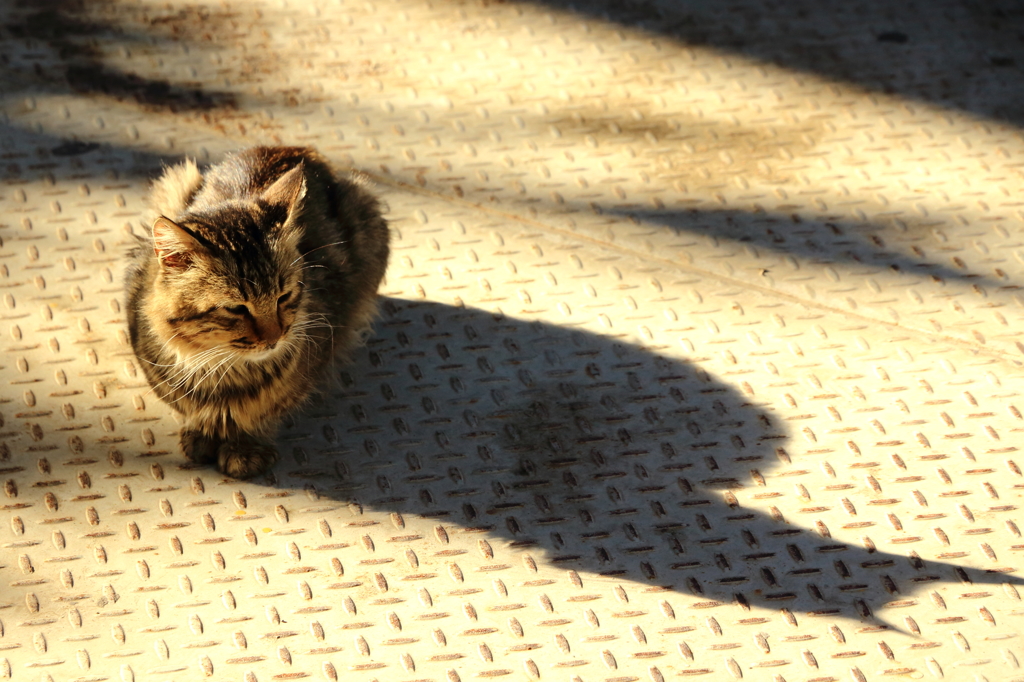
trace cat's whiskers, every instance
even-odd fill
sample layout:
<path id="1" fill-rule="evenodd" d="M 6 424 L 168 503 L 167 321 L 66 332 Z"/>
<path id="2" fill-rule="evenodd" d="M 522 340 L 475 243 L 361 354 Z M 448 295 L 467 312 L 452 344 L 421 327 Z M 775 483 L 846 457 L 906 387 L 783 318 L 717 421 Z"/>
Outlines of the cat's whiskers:
<path id="1" fill-rule="evenodd" d="M 181 369 L 179 373 L 184 371 L 188 376 L 193 376 L 217 360 L 229 351 L 223 347 L 218 346 L 186 358 L 180 364 Z"/>
<path id="2" fill-rule="evenodd" d="M 206 366 L 193 368 L 183 368 L 180 378 L 171 386 L 174 391 L 179 391 L 188 388 L 185 393 L 173 401 L 174 402 L 189 395 L 199 386 L 209 373 L 210 369 Z"/>
<path id="3" fill-rule="evenodd" d="M 168 338 L 156 352 L 155 355 L 158 359 L 163 359 L 162 354 L 167 347 L 179 334 L 177 331 Z M 154 366 L 163 367 L 167 367 L 174 366 L 175 363 L 162 364 L 146 359 L 140 357 L 140 359 Z"/>
<path id="4" fill-rule="evenodd" d="M 189 396 L 195 393 L 211 375 L 215 374 L 218 370 L 226 364 L 233 361 L 236 354 L 229 352 L 224 352 L 222 358 L 212 367 L 204 367 L 205 371 L 202 375 L 187 392 L 172 402 L 176 402 Z M 221 376 L 217 383 L 219 385 L 220 381 L 225 377 L 230 366 Z"/>
<path id="5" fill-rule="evenodd" d="M 312 314 L 307 313 L 304 317 L 294 322 L 289 331 L 289 336 L 290 346 L 296 348 L 298 352 L 302 353 L 306 356 L 307 366 L 309 361 L 311 347 L 315 350 L 315 346 L 310 343 L 310 336 L 307 330 L 321 326 L 322 322 L 317 322 L 312 319 Z"/>
<path id="6" fill-rule="evenodd" d="M 300 330 L 295 337 L 295 346 L 298 352 L 304 356 L 307 363 L 316 356 L 316 351 L 320 350 L 320 347 L 328 340 L 328 336 L 323 336 L 311 334 L 304 330 Z"/>
<path id="7" fill-rule="evenodd" d="M 307 316 L 296 321 L 288 332 L 289 339 L 295 344 L 306 339 L 306 331 L 315 327 L 319 327 L 323 323 L 315 323 Z"/>
<path id="8" fill-rule="evenodd" d="M 339 241 L 322 245 L 308 251 L 299 255 L 290 265 L 293 265 L 300 260 L 311 253 L 321 249 L 326 248 L 333 246 L 345 244 L 347 243 L 347 240 Z"/>
<path id="9" fill-rule="evenodd" d="M 211 393 L 216 392 L 217 389 L 227 376 L 233 371 L 234 367 L 239 361 L 241 358 L 241 354 L 233 354 L 229 366 L 223 370 L 220 377 L 211 389 Z"/>
<path id="10" fill-rule="evenodd" d="M 326 315 L 319 313 L 309 313 L 303 320 L 294 324 L 292 328 L 293 332 L 302 333 L 306 339 L 311 338 L 307 330 L 327 327 L 331 333 L 332 348 L 334 339 L 333 333 L 335 328 L 330 322 Z M 312 337 L 316 339 L 321 337 Z"/>
<path id="11" fill-rule="evenodd" d="M 147 396 L 161 386 L 166 384 L 170 384 L 170 390 L 174 390 L 180 386 L 182 380 L 180 376 L 189 369 L 179 360 L 166 365 L 156 365 L 159 366 L 173 367 L 176 369 L 168 375 L 164 380 L 157 384 L 152 385 L 149 392 L 146 394 Z"/>
<path id="12" fill-rule="evenodd" d="M 223 356 L 229 354 L 228 350 L 222 347 L 215 347 L 200 352 L 172 365 L 176 369 L 165 380 L 153 386 L 150 392 L 168 383 L 170 391 L 175 392 L 191 382 L 200 371 L 217 361 Z M 174 401 L 180 400 L 182 396 Z"/>
<path id="13" fill-rule="evenodd" d="M 152 366 L 157 367 L 176 367 L 179 363 L 175 362 L 167 363 L 158 363 L 144 358 L 140 358 L 140 360 Z"/>
<path id="14" fill-rule="evenodd" d="M 309 365 L 314 356 L 314 351 L 320 348 L 321 344 L 314 340 L 323 340 L 325 337 L 310 334 L 308 330 L 326 328 L 330 333 L 330 365 L 333 373 L 336 358 L 335 347 L 334 326 L 326 315 L 322 313 L 307 313 L 303 320 L 292 327 L 299 326 L 299 330 L 305 343 L 307 372 L 309 372 Z"/>

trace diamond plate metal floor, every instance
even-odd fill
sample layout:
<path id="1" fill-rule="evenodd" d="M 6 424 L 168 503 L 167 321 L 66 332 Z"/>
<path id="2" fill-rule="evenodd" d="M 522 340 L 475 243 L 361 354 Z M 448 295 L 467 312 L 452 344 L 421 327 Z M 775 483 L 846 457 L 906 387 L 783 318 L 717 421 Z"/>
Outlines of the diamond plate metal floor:
<path id="1" fill-rule="evenodd" d="M 0 677 L 21 680 L 383 680 L 460 682 L 483 678 L 616 682 L 676 680 L 1023 680 L 1021 540 L 1024 240 L 1021 13 L 1014 3 L 759 3 L 542 3 L 405 0 L 218 3 L 51 0 L 0 5 L 0 334 L 0 516 Z M 175 417 L 151 395 L 127 344 L 120 275 L 125 236 L 147 221 L 146 183 L 165 164 L 187 155 L 211 163 L 226 151 L 254 143 L 308 144 L 372 177 L 388 203 L 396 244 L 375 335 L 350 365 L 336 367 L 336 388 L 289 423 L 278 440 L 285 456 L 269 477 L 244 484 L 187 464 L 177 450 Z"/>

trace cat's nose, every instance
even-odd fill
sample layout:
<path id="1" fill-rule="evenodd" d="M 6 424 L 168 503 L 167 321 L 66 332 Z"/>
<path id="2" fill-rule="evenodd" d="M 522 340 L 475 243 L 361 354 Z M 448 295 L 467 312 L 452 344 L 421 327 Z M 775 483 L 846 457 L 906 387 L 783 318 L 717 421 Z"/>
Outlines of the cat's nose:
<path id="1" fill-rule="evenodd" d="M 258 321 L 258 335 L 268 349 L 274 348 L 282 336 L 284 331 L 281 326 L 275 318 L 271 318 Z"/>

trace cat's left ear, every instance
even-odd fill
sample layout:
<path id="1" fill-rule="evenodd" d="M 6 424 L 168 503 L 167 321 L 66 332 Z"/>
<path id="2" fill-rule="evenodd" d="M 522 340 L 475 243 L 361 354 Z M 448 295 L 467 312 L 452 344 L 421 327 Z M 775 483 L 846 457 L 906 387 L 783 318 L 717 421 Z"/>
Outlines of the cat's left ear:
<path id="1" fill-rule="evenodd" d="M 207 251 L 191 233 L 167 218 L 162 216 L 154 222 L 152 229 L 154 253 L 164 268 L 173 271 L 183 271 L 189 269 L 197 258 Z"/>
<path id="2" fill-rule="evenodd" d="M 290 217 L 300 208 L 307 191 L 306 181 L 304 173 L 304 167 L 302 162 L 277 179 L 274 183 L 263 192 L 260 198 L 270 204 L 286 206 Z"/>

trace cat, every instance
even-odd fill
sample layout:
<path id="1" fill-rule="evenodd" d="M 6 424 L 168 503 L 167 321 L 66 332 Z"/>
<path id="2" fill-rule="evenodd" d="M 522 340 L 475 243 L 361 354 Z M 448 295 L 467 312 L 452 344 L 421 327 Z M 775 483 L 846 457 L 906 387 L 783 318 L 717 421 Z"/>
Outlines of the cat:
<path id="1" fill-rule="evenodd" d="M 131 250 L 126 276 L 127 312 L 131 345 L 154 392 L 184 417 L 179 442 L 186 458 L 197 463 L 215 462 L 221 472 L 235 478 L 250 478 L 268 470 L 279 458 L 272 439 L 283 416 L 309 399 L 335 358 L 355 346 L 375 315 L 377 294 L 389 257 L 389 230 L 380 203 L 358 180 L 339 177 L 314 149 L 293 147 L 254 147 L 237 152 L 204 172 L 191 160 L 166 169 L 151 189 L 151 205 L 159 216 Z"/>

